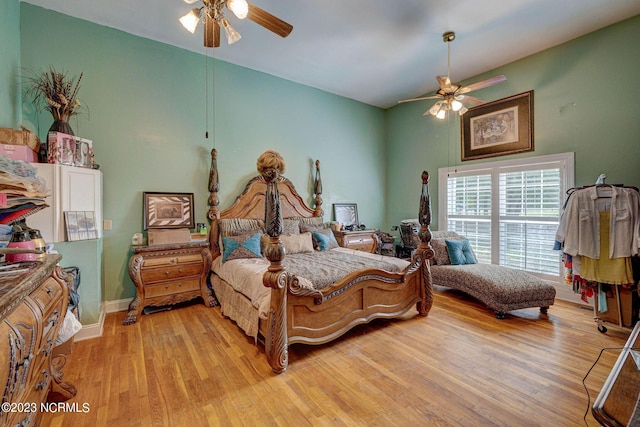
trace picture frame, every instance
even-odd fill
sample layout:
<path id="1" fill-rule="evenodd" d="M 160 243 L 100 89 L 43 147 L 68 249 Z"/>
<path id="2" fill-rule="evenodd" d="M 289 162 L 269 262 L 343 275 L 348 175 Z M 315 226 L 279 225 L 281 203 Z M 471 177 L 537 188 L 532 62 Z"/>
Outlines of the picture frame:
<path id="1" fill-rule="evenodd" d="M 357 203 L 333 203 L 333 212 L 334 218 L 336 222 L 344 225 L 345 227 L 353 225 L 359 225 Z"/>
<path id="2" fill-rule="evenodd" d="M 96 215 L 94 211 L 64 211 L 65 224 L 67 236 L 67 241 L 75 241 L 97 239 L 98 237 L 98 233 L 96 221 Z"/>
<path id="3" fill-rule="evenodd" d="M 76 146 L 74 156 L 74 166 L 80 167 L 91 168 L 93 167 L 93 160 L 94 156 L 92 147 L 93 143 L 92 141 L 85 138 L 75 137 Z"/>
<path id="4" fill-rule="evenodd" d="M 176 193 L 154 192 L 143 192 L 144 230 L 159 228 L 195 228 L 194 209 L 194 197 L 193 193 Z"/>
<path id="5" fill-rule="evenodd" d="M 514 154 L 524 152 L 534 151 L 534 118 L 533 99 L 534 91 L 532 90 L 471 108 L 461 117 L 462 136 L 461 141 L 462 161 Z"/>

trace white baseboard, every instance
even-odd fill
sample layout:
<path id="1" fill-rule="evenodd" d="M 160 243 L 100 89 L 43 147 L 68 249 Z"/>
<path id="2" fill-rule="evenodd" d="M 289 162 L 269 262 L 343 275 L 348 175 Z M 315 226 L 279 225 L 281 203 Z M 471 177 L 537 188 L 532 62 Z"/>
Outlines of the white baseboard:
<path id="1" fill-rule="evenodd" d="M 89 339 L 101 337 L 103 333 L 104 324 L 104 320 L 106 315 L 105 307 L 105 303 L 101 303 L 99 311 L 99 317 L 98 322 L 93 324 L 83 325 L 80 331 L 77 332 L 74 336 L 74 341 L 81 341 Z"/>
<path id="2" fill-rule="evenodd" d="M 113 313 L 117 312 L 128 311 L 129 305 L 134 298 L 128 298 L 126 299 L 122 299 L 118 300 L 108 301 L 104 303 L 106 307 L 106 313 Z"/>
<path id="3" fill-rule="evenodd" d="M 103 302 L 100 306 L 98 323 L 83 325 L 80 331 L 74 335 L 74 341 L 81 341 L 89 339 L 101 337 L 103 333 L 104 325 L 104 321 L 106 314 L 124 311 L 127 311 L 129 305 L 133 298 Z"/>

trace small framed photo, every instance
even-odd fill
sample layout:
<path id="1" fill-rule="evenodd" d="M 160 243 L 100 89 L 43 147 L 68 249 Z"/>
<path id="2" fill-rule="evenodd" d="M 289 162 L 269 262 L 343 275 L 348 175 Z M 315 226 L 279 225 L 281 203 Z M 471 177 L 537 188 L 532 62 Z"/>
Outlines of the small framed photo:
<path id="1" fill-rule="evenodd" d="M 76 143 L 74 158 L 74 166 L 90 168 L 93 166 L 93 159 L 94 157 L 92 145 L 92 141 L 84 138 L 75 137 Z"/>
<path id="2" fill-rule="evenodd" d="M 334 217 L 336 222 L 344 225 L 345 227 L 354 225 L 359 226 L 357 203 L 333 203 L 333 211 Z"/>
<path id="3" fill-rule="evenodd" d="M 193 193 L 173 193 L 151 192 L 143 192 L 143 199 L 144 225 L 145 230 L 152 228 L 195 228 L 194 211 L 194 198 Z"/>
<path id="4" fill-rule="evenodd" d="M 462 161 L 520 153 L 534 150 L 533 126 L 533 90 L 471 108 L 462 117 Z"/>
<path id="5" fill-rule="evenodd" d="M 96 239 L 98 238 L 98 234 L 95 217 L 95 212 L 91 211 L 65 211 L 64 214 L 67 236 L 67 241 L 74 241 Z"/>

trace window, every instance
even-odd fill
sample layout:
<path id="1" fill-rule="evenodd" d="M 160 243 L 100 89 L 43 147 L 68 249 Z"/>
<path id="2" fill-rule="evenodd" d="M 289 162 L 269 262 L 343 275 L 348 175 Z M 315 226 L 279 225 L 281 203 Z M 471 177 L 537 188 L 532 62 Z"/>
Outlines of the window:
<path id="1" fill-rule="evenodd" d="M 555 234 L 559 222 L 566 189 L 573 187 L 573 152 L 515 160 L 493 162 L 453 168 L 440 168 L 439 173 L 440 190 L 439 195 L 439 228 L 458 232 L 468 238 L 480 262 L 498 264 L 525 270 L 544 278 L 557 280 L 560 274 L 560 253 L 553 250 Z"/>

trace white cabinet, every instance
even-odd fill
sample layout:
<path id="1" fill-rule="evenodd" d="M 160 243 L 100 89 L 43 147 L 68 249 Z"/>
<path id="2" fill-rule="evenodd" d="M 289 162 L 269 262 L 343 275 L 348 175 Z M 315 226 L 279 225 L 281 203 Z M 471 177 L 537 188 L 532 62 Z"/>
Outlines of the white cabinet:
<path id="1" fill-rule="evenodd" d="M 34 163 L 32 164 L 38 171 L 38 176 L 44 179 L 51 194 L 46 200 L 49 207 L 27 217 L 26 221 L 28 226 L 40 230 L 46 243 L 67 242 L 64 215 L 64 211 L 93 211 L 95 214 L 98 237 L 102 237 L 102 174 L 100 170 L 54 164 Z"/>

